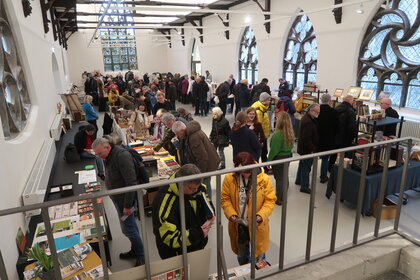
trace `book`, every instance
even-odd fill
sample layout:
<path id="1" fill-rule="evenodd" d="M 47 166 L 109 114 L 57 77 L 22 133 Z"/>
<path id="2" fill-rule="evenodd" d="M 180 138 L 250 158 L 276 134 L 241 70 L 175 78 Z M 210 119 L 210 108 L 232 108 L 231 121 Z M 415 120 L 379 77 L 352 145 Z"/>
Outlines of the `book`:
<path id="1" fill-rule="evenodd" d="M 62 277 L 64 278 L 82 269 L 83 269 L 84 265 L 81 261 L 83 259 L 79 253 L 80 251 L 78 245 L 75 245 L 75 246 L 61 251 L 57 253 Z M 88 246 L 91 248 L 90 245 L 86 244 Z M 84 279 L 86 278 L 81 278 Z"/>
<path id="2" fill-rule="evenodd" d="M 26 237 L 24 233 L 21 228 L 20 226 L 19 228 L 16 237 L 16 244 L 19 250 L 20 254 L 24 254 L 27 242 Z"/>

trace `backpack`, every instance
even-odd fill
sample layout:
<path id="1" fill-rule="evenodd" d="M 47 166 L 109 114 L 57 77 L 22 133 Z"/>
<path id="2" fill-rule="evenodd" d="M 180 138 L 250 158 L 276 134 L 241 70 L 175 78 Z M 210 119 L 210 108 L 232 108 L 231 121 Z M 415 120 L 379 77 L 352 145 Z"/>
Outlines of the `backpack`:
<path id="1" fill-rule="evenodd" d="M 283 111 L 287 112 L 288 113 L 290 109 L 287 105 L 287 109 L 285 108 L 286 106 L 286 102 L 288 102 L 290 98 L 288 97 L 283 97 L 279 99 L 277 104 L 276 106 L 275 113 L 277 113 Z"/>
<path id="2" fill-rule="evenodd" d="M 68 143 L 64 151 L 64 160 L 68 163 L 80 162 L 81 160 L 80 156 L 75 145 L 72 143 Z"/>
<path id="3" fill-rule="evenodd" d="M 148 183 L 149 182 L 149 178 L 142 158 L 135 149 L 131 148 L 132 147 L 122 145 L 122 147 L 130 153 L 134 164 L 136 173 L 137 183 L 140 184 Z"/>

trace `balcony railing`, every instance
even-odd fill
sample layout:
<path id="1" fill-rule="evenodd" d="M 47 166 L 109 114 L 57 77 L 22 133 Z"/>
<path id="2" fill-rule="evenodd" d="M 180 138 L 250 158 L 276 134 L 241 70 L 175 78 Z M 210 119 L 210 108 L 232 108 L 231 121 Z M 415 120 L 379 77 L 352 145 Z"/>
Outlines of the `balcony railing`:
<path id="1" fill-rule="evenodd" d="M 279 257 L 278 269 L 274 272 L 270 271 L 269 274 L 263 271 L 256 273 L 255 263 L 256 241 L 256 199 L 252 199 L 251 248 L 251 266 L 250 279 L 260 279 L 271 274 L 275 274 L 347 249 L 395 233 L 399 234 L 419 244 L 399 229 L 401 210 L 408 171 L 409 158 L 413 142 L 420 142 L 420 139 L 407 137 L 386 141 L 295 157 L 263 163 L 222 170 L 168 180 L 159 181 L 112 190 L 107 190 L 83 196 L 83 199 L 89 199 L 93 201 L 96 229 L 104 275 L 104 279 L 114 279 L 108 273 L 106 256 L 100 221 L 100 207 L 95 199 L 136 191 L 138 197 L 140 221 L 140 229 L 142 233 L 145 255 L 145 269 L 148 280 L 152 277 L 150 264 L 148 235 L 146 229 L 146 220 L 143 202 L 143 190 L 173 183 L 182 183 L 198 177 L 216 177 L 216 201 L 217 257 L 217 267 L 218 279 L 228 279 L 226 263 L 223 248 L 223 234 L 221 200 L 222 175 L 233 172 L 238 172 L 252 169 L 252 192 L 256 194 L 257 177 L 258 171 L 261 167 L 292 162 L 307 159 L 313 159 L 313 164 L 311 182 L 311 191 L 309 204 L 305 259 L 290 265 L 285 266 L 285 249 L 288 194 L 287 188 L 283 188 Z M 315 202 L 315 197 L 317 190 L 318 159 L 323 156 L 338 153 L 352 152 L 356 150 L 363 150 L 363 157 L 356 210 L 352 243 L 341 247 L 336 247 L 339 209 L 343 179 L 344 161 L 344 156 L 340 156 L 338 166 L 337 181 L 329 251 L 316 255 L 312 254 L 312 242 Z M 396 214 L 393 229 L 385 232 L 379 232 L 381 221 L 382 203 L 378 203 L 374 232 L 371 237 L 363 239 L 359 238 L 359 231 L 362 207 L 365 190 L 365 181 L 369 158 L 369 149 L 378 146 L 385 147 L 385 156 L 378 200 L 383 201 L 385 196 L 388 174 L 388 167 L 392 145 L 400 145 L 405 147 L 404 162 Z M 37 209 L 41 209 L 41 213 L 43 220 L 54 266 L 55 275 L 56 279 L 62 279 L 59 266 L 48 209 L 50 207 L 61 204 L 79 201 L 81 197 L 70 197 L 62 199 L 26 206 L 0 210 L 0 217 Z M 186 240 L 185 219 L 183 188 L 180 188 L 180 201 L 182 240 Z M 8 278 L 2 255 L 0 250 L 0 278 L 7 280 Z M 186 243 L 182 243 L 184 272 L 188 270 L 188 259 Z M 284 169 L 283 180 L 284 186 L 288 177 L 287 169 Z M 187 272 L 184 278 L 188 280 L 189 276 Z"/>

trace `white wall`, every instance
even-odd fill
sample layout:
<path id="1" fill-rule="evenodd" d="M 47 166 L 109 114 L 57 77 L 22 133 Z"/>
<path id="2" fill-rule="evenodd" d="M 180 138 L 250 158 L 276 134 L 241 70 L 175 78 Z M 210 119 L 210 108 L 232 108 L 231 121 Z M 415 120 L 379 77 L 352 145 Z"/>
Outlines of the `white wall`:
<path id="1" fill-rule="evenodd" d="M 377 4 L 373 1 L 364 4 L 365 14 L 359 15 L 355 13 L 356 6 L 343 7 L 343 16 L 341 24 L 336 24 L 331 9 L 309 14 L 309 17 L 313 24 L 318 42 L 318 61 L 317 82 L 324 89 L 346 88 L 356 83 L 357 59 L 360 43 L 370 19 L 376 10 Z M 230 39 L 228 40 L 218 32 L 211 29 L 204 29 L 204 44 L 198 43 L 202 60 L 203 71 L 207 69 L 213 74 L 213 79 L 217 82 L 224 80 L 232 72 L 237 79 L 238 75 L 238 62 L 239 46 L 244 28 L 243 14 L 230 14 L 230 25 L 233 29 L 230 33 Z M 278 79 L 282 74 L 282 61 L 286 39 L 290 28 L 295 18 L 288 18 L 271 21 L 271 33 L 267 35 L 263 24 L 251 24 L 256 36 L 259 60 L 259 79 L 265 77 L 269 79 L 269 85 L 273 88 L 278 87 Z M 272 1 L 271 12 L 294 13 L 300 8 L 307 12 L 318 8 L 331 6 L 333 2 L 329 0 L 312 1 L 308 0 L 298 0 L 294 1 Z M 178 40 L 168 52 L 169 69 L 175 71 L 178 65 L 183 66 L 176 72 L 183 71 L 190 72 L 191 39 L 187 39 L 188 43 L 184 48 Z M 204 26 L 223 27 L 222 22 L 215 16 L 210 16 L 205 18 L 203 22 Z M 259 10 L 258 6 L 251 1 L 234 7 L 234 9 L 252 11 Z M 263 15 L 251 15 L 252 23 L 264 21 Z M 279 18 L 279 15 L 273 15 L 272 18 Z M 198 35 L 198 31 L 194 31 L 194 36 Z M 187 60 L 189 65 L 184 65 Z"/>
<path id="2" fill-rule="evenodd" d="M 101 73 L 105 73 L 102 53 L 102 49 L 99 42 L 92 44 L 88 48 L 88 44 L 93 34 L 93 30 L 81 30 L 73 35 L 69 40 L 68 56 L 71 81 L 78 86 L 82 86 L 82 73 L 85 71 L 91 72 L 98 69 Z M 168 71 L 167 54 L 167 44 L 155 44 L 147 34 L 140 33 L 136 35 L 136 39 L 138 66 L 138 70 L 133 72 L 142 76 L 146 71 L 150 74 L 154 72 L 164 72 Z M 113 74 L 119 74 L 116 72 L 106 72 Z"/>
<path id="3" fill-rule="evenodd" d="M 38 153 L 45 139 L 49 137 L 49 129 L 56 112 L 56 103 L 60 100 L 57 94 L 52 69 L 52 46 L 57 56 L 58 71 L 62 88 L 67 83 L 64 76 L 63 61 L 60 57 L 62 53 L 61 47 L 53 40 L 52 31 L 44 35 L 40 5 L 39 1 L 31 2 L 32 8 L 32 15 L 24 19 L 21 1 L 6 0 L 2 1 L 5 6 L 9 22 L 13 31 L 21 63 L 23 67 L 32 104 L 32 108 L 28 123 L 23 133 L 11 141 L 5 141 L 3 134 L 0 131 L 0 178 L 2 178 L 0 185 L 0 209 L 21 206 L 21 195 L 28 176 L 32 168 Z M 0 218 L 1 233 L 0 244 L 0 249 L 4 258 L 10 279 L 17 279 L 15 266 L 18 256 L 14 240 L 19 226 L 25 230 L 24 215 L 15 215 Z"/>

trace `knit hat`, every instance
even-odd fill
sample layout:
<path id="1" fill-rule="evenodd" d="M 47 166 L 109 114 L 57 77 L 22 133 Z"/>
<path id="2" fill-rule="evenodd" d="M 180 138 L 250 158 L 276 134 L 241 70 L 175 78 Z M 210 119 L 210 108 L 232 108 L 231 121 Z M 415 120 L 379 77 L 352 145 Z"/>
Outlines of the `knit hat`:
<path id="1" fill-rule="evenodd" d="M 266 92 L 262 92 L 259 98 L 259 101 L 262 102 L 266 101 L 266 100 L 271 98 L 271 95 L 270 94 Z"/>

